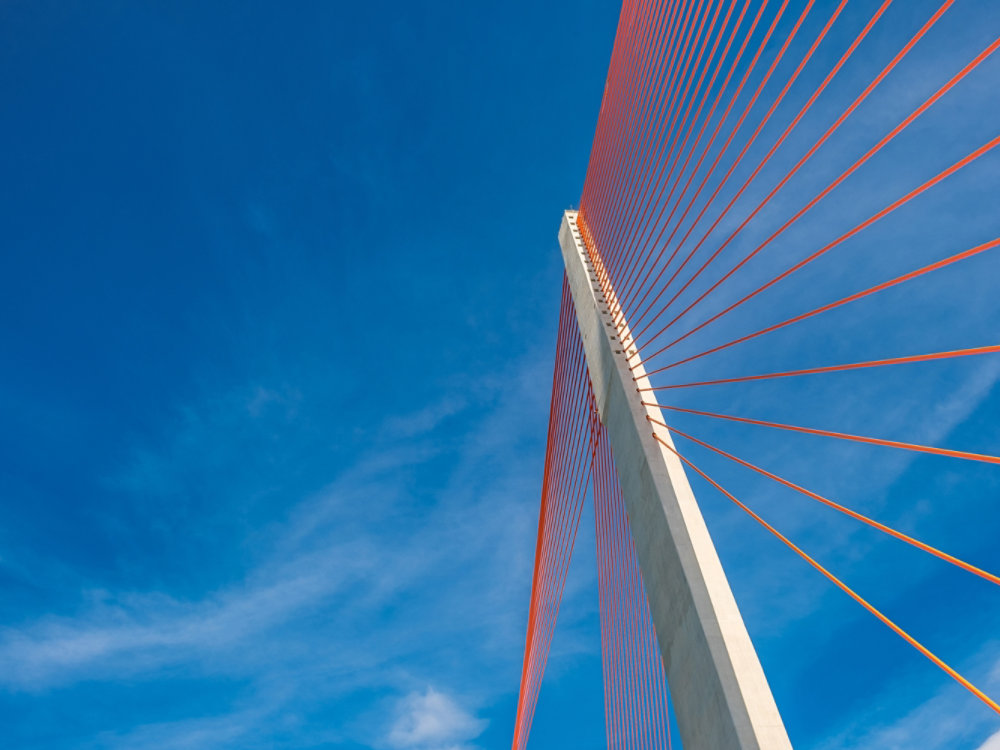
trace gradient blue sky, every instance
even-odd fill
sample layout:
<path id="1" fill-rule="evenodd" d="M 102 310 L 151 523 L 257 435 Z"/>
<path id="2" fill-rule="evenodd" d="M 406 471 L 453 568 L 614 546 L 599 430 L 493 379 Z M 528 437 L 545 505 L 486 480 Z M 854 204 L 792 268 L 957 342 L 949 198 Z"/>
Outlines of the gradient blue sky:
<path id="1" fill-rule="evenodd" d="M 355 748 L 439 750 L 509 746 L 522 653 L 545 435 L 561 266 L 554 240 L 559 218 L 580 194 L 617 18 L 616 3 L 180 3 L 14 0 L 0 6 L 0 190 L 0 746 L 7 748 Z M 996 748 L 1000 726 L 987 710 L 697 482 L 711 528 L 797 748 Z M 995 571 L 1000 568 L 1000 474 L 995 469 L 690 421 L 690 430 Z M 746 497 L 993 695 L 1000 695 L 1000 598 L 995 591 L 694 452 L 736 494 Z M 685 395 L 687 405 L 997 453 L 1000 362 L 984 359 L 893 373 Z M 690 371 L 737 373 L 997 342 L 999 262 L 992 256 Z M 779 298 L 790 313 L 817 304 L 817 287 L 831 298 L 996 236 L 1000 159 L 994 155 L 807 275 Z M 1000 66 L 995 59 L 842 193 L 746 276 L 758 281 L 824 231 L 830 237 L 996 133 Z M 536 747 L 598 748 L 604 744 L 591 518 L 585 515 L 533 732 Z M 1000 10 L 964 0 L 826 152 L 829 156 L 773 207 L 762 234 L 997 35 Z M 761 180 L 769 186 L 937 4 L 899 1 L 863 51 Z M 802 102 L 875 4 L 858 0 L 789 97 Z M 712 334 L 721 337 L 771 322 L 783 309 L 772 297 Z M 802 36 L 808 41 L 830 9 L 822 1 Z M 781 129 L 762 134 L 765 149 Z"/>

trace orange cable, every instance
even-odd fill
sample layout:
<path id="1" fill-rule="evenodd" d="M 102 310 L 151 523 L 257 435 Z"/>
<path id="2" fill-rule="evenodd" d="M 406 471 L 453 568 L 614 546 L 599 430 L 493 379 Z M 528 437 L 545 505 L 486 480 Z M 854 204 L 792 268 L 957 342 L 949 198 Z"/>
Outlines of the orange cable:
<path id="1" fill-rule="evenodd" d="M 878 360 L 797 370 L 738 377 L 642 388 L 636 389 L 641 392 L 663 390 L 699 386 L 752 381 L 776 378 L 854 370 L 886 365 L 902 364 L 992 353 L 1000 353 L 1000 344 L 971 348 Z M 633 381 L 638 379 L 633 376 Z"/>
<path id="2" fill-rule="evenodd" d="M 1000 238 L 994 239 L 925 266 L 814 309 L 704 351 L 647 372 L 647 377 L 752 339 L 876 293 L 971 257 L 1000 246 Z M 678 339 L 667 346 L 677 343 L 682 339 Z M 681 338 L 686 338 L 693 330 Z"/>
<path id="3" fill-rule="evenodd" d="M 1000 714 L 1000 705 L 890 619 L 785 536 L 711 478 L 669 444 L 654 433 L 653 437 L 672 452 L 682 461 L 690 467 L 808 563 L 922 654 L 969 691 L 995 712 Z"/>
<path id="4" fill-rule="evenodd" d="M 942 551 L 879 522 L 763 469 L 714 446 L 655 419 L 647 416 L 648 421 L 668 429 L 673 433 L 677 434 L 762 475 L 774 480 L 785 486 L 826 505 L 908 544 L 928 553 L 995 584 L 1000 585 L 1000 577 Z"/>
<path id="5" fill-rule="evenodd" d="M 883 446 L 899 448 L 912 451 L 996 464 L 1000 464 L 1000 456 L 940 448 L 919 444 L 856 435 L 852 434 L 798 426 L 781 423 L 671 406 L 642 402 L 646 406 L 657 406 L 662 409 L 710 417 L 725 420 L 775 428 L 785 430 Z"/>

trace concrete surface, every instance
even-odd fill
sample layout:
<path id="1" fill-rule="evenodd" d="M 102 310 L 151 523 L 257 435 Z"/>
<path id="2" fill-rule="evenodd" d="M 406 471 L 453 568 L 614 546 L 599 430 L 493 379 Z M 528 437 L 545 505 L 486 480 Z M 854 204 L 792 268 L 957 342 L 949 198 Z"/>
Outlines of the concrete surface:
<path id="1" fill-rule="evenodd" d="M 598 277 L 576 225 L 577 214 L 571 210 L 564 215 L 559 238 L 600 417 L 607 427 L 670 689 L 684 750 L 789 750 L 791 746 L 772 695 L 680 460 L 653 438 L 653 432 L 673 446 L 669 431 L 646 421 L 647 415 L 663 422 L 659 408 L 643 406 L 641 401 L 655 402 L 655 392 L 638 393 L 637 386 L 648 385 L 642 366 L 630 372 L 608 309 L 618 304 L 611 289 L 601 290 Z"/>

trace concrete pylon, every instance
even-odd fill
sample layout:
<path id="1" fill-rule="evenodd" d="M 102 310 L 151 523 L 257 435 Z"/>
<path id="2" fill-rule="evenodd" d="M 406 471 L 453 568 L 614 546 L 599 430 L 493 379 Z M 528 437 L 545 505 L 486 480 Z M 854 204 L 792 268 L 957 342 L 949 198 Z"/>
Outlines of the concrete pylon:
<path id="1" fill-rule="evenodd" d="M 668 681 L 684 750 L 790 750 L 791 746 L 770 689 L 680 460 L 652 436 L 674 445 L 668 430 L 647 421 L 647 416 L 662 420 L 659 408 L 641 402 L 655 403 L 655 391 L 637 392 L 648 384 L 643 366 L 630 370 L 610 312 L 617 304 L 613 291 L 601 289 L 595 264 L 601 259 L 590 257 L 576 222 L 577 212 L 566 211 L 560 230 L 559 239 L 600 418 L 606 426 Z"/>

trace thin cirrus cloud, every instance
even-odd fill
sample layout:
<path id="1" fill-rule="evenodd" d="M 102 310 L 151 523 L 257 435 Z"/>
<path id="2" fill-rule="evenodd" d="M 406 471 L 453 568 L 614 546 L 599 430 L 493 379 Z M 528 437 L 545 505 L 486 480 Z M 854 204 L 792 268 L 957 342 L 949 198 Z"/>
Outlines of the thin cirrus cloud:
<path id="1" fill-rule="evenodd" d="M 848 717 L 839 729 L 817 745 L 817 750 L 832 750 L 845 747 L 879 748 L 879 750 L 907 750 L 914 747 L 942 748 L 967 747 L 977 750 L 998 750 L 1000 746 L 1000 732 L 995 731 L 995 723 L 986 711 L 969 711 L 966 691 L 956 684 L 946 684 L 926 701 L 913 707 L 895 721 L 886 722 L 884 711 L 875 701 L 866 709 Z M 988 690 L 996 690 L 1000 685 L 1000 659 L 997 655 L 1000 642 L 993 641 L 978 651 L 971 661 L 977 672 L 989 672 L 988 666 L 992 663 L 992 673 L 981 686 Z"/>
<path id="2" fill-rule="evenodd" d="M 406 696 L 398 701 L 391 733 L 366 714 L 336 733 L 373 745 L 428 750 L 466 747 L 487 725 L 449 695 L 460 690 L 462 704 L 492 703 L 515 687 L 522 646 L 523 603 L 530 583 L 530 550 L 537 492 L 533 476 L 502 473 L 499 466 L 530 462 L 535 440 L 521 416 L 524 409 L 536 407 L 531 385 L 548 363 L 532 351 L 477 395 L 388 419 L 390 428 L 407 421 L 407 431 L 376 429 L 381 438 L 324 488 L 303 497 L 254 545 L 265 550 L 241 577 L 189 598 L 167 589 L 139 591 L 93 586 L 69 615 L 41 615 L 0 631 L 0 688 L 12 693 L 45 694 L 83 684 L 127 680 L 153 684 L 168 673 L 191 679 L 237 679 L 249 687 L 219 715 L 193 713 L 170 721 L 108 727 L 96 740 L 98 747 L 219 747 L 247 736 L 267 737 L 301 707 L 347 699 L 359 689 Z M 287 415 L 246 408 L 247 395 L 262 392 L 252 387 L 196 405 L 160 451 L 140 450 L 141 470 L 126 472 L 129 492 L 164 492 L 164 466 L 202 459 L 197 445 L 226 446 L 229 437 L 274 427 L 268 419 L 285 419 Z M 444 459 L 449 469 L 434 501 L 414 514 L 411 499 L 413 474 Z M 465 420 L 469 438 L 442 444 L 435 432 L 441 419 Z M 479 645 L 472 653 L 461 645 L 471 641 Z M 464 656 L 456 668 L 455 649 Z M 442 624 L 439 612 L 452 613 Z"/>
<path id="3" fill-rule="evenodd" d="M 1000 750 L 1000 730 L 992 735 L 982 744 L 978 750 Z"/>

